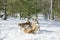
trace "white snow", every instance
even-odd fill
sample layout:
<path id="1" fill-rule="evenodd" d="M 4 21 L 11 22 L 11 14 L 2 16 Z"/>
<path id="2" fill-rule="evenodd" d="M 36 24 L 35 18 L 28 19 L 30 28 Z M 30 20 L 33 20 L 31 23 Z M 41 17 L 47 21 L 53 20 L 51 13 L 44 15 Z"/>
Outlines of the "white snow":
<path id="1" fill-rule="evenodd" d="M 40 25 L 40 31 L 38 33 L 34 34 L 26 34 L 20 30 L 19 26 L 18 25 L 19 22 L 26 22 L 24 20 L 20 20 L 14 19 L 16 20 L 13 19 L 9 20 L 9 19 L 5 21 L 6 20 L 1 20 L 0 18 L 0 40 L 60 40 L 60 21 L 48 20 L 38 20 Z"/>

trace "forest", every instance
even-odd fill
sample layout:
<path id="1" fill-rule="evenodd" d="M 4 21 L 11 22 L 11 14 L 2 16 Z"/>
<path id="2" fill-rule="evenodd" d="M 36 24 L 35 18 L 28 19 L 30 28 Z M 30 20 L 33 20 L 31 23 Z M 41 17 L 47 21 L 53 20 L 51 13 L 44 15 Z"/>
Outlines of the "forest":
<path id="1" fill-rule="evenodd" d="M 43 14 L 45 19 L 48 20 L 48 19 L 51 20 L 60 20 L 60 0 L 0 0 L 0 14 L 1 16 L 3 12 L 4 14 L 3 13 L 4 17 L 4 20 L 7 20 L 8 17 L 12 17 L 17 18 L 18 14 L 20 18 L 32 18 L 34 16 L 38 17 L 38 14 Z"/>

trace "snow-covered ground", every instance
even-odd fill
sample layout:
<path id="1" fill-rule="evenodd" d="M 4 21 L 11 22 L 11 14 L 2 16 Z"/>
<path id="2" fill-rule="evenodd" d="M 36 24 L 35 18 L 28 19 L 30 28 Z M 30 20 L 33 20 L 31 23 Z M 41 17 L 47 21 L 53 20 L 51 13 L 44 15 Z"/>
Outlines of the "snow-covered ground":
<path id="1" fill-rule="evenodd" d="M 7 21 L 3 20 L 0 20 L 0 40 L 60 40 L 60 21 L 48 20 L 38 20 L 40 25 L 40 31 L 38 33 L 34 34 L 26 34 L 19 29 L 18 23 L 20 22 L 24 22 L 24 20 L 20 20 L 14 19 L 16 20 L 10 19 L 12 20 L 5 20 Z"/>

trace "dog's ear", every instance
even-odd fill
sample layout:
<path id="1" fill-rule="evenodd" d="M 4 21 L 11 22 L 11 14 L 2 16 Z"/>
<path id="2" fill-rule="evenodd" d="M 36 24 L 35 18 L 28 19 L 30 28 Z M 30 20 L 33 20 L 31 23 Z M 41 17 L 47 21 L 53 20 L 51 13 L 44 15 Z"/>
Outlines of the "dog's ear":
<path id="1" fill-rule="evenodd" d="M 23 24 L 19 23 L 18 22 L 18 26 L 21 26 Z"/>

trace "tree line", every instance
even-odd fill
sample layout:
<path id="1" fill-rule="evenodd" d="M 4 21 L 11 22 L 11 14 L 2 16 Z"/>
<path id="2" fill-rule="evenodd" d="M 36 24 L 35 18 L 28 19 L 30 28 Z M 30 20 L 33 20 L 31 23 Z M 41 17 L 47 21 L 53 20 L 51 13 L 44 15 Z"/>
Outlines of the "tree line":
<path id="1" fill-rule="evenodd" d="M 26 18 L 26 17 L 30 18 L 35 15 L 37 18 L 38 13 L 40 13 L 44 15 L 46 20 L 47 19 L 49 19 L 47 18 L 54 20 L 57 16 L 58 20 L 60 16 L 60 10 L 59 12 L 60 8 L 60 0 L 0 0 L 0 11 L 4 12 L 5 14 L 4 13 L 5 17 L 4 19 L 6 20 L 8 16 L 11 16 L 18 17 L 15 15 L 19 14 L 21 18 L 22 17 Z"/>

